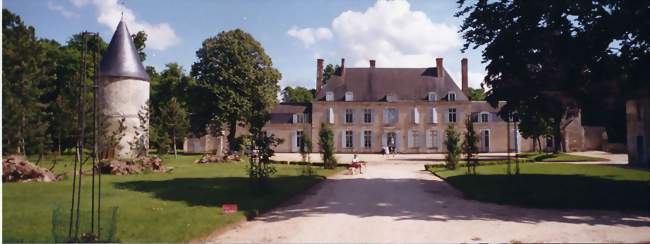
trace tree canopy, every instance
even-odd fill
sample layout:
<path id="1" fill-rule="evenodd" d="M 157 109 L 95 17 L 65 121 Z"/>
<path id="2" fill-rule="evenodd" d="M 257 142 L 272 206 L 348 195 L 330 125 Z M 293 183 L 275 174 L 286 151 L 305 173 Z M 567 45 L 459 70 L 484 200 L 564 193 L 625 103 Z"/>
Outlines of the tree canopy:
<path id="1" fill-rule="evenodd" d="M 306 103 L 310 102 L 314 99 L 316 91 L 315 89 L 309 89 L 302 87 L 298 86 L 296 87 L 286 86 L 282 91 L 282 102 L 289 103 Z"/>
<path id="2" fill-rule="evenodd" d="M 499 114 L 506 119 L 513 112 L 537 115 L 547 119 L 552 126 L 557 147 L 561 145 L 561 129 L 577 115 L 580 107 L 589 106 L 595 94 L 614 95 L 615 87 L 638 89 L 643 82 L 647 88 L 648 73 L 635 68 L 648 64 L 648 22 L 639 20 L 648 19 L 649 12 L 645 1 L 553 1 L 549 2 L 533 1 L 470 1 L 460 0 L 458 17 L 465 17 L 461 29 L 465 42 L 463 49 L 483 47 L 483 61 L 487 62 L 485 82 L 489 89 L 486 100 L 494 106 L 501 100 L 508 101 Z"/>
<path id="3" fill-rule="evenodd" d="M 266 54 L 260 43 L 249 34 L 239 29 L 225 31 L 203 41 L 202 46 L 196 53 L 198 60 L 192 66 L 191 75 L 197 79 L 197 84 L 192 92 L 190 116 L 192 123 L 192 131 L 197 135 L 205 134 L 206 127 L 210 127 L 212 132 L 219 132 L 224 124 L 229 126 L 229 140 L 231 149 L 235 148 L 235 141 L 236 127 L 239 122 L 250 127 L 252 134 L 259 133 L 268 119 L 268 113 L 277 100 L 279 89 L 278 81 L 282 78 L 280 72 L 272 66 L 271 58 Z"/>

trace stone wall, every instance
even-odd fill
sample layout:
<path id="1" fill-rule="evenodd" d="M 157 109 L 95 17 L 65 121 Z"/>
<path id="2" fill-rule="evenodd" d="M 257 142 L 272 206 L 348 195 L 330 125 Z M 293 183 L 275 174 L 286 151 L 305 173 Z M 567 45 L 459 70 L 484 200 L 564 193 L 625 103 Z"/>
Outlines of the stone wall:
<path id="1" fill-rule="evenodd" d="M 148 135 L 140 128 L 141 122 L 138 117 L 138 113 L 145 112 L 149 98 L 150 87 L 150 83 L 145 81 L 128 78 L 112 77 L 103 77 L 99 80 L 98 99 L 98 109 L 101 115 L 102 123 L 105 123 L 104 137 L 109 137 L 112 133 L 118 129 L 120 120 L 125 118 L 124 125 L 126 127 L 124 135 L 119 142 L 115 152 L 108 152 L 118 158 L 129 158 L 134 157 L 148 148 Z M 145 147 L 136 151 L 132 150 L 130 144 L 136 142 Z M 100 140 L 100 147 L 105 148 L 106 141 Z M 148 129 L 148 125 L 144 126 Z M 148 123 L 148 117 L 146 122 Z"/>

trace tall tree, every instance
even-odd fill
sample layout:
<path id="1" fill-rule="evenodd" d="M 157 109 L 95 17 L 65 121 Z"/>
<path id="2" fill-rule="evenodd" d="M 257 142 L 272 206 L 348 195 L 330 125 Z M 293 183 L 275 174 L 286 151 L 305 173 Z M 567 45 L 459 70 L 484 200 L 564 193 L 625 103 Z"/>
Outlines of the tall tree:
<path id="1" fill-rule="evenodd" d="M 456 130 L 453 124 L 449 124 L 445 131 L 445 135 L 446 134 L 444 143 L 446 147 L 447 153 L 445 157 L 446 165 L 447 169 L 455 169 L 460 157 L 461 150 L 460 139 L 460 134 Z"/>
<path id="2" fill-rule="evenodd" d="M 326 84 L 327 81 L 340 69 L 340 65 L 336 64 L 336 65 L 331 64 L 327 64 L 324 69 L 323 72 L 323 85 Z"/>
<path id="3" fill-rule="evenodd" d="M 136 48 L 140 57 L 141 61 L 145 61 L 147 56 L 144 50 L 146 47 L 147 35 L 144 31 L 140 31 L 135 34 L 132 34 L 132 38 L 134 42 Z"/>
<path id="4" fill-rule="evenodd" d="M 268 119 L 268 113 L 273 105 L 277 103 L 277 95 L 279 91 L 278 81 L 282 78 L 280 72 L 273 67 L 271 59 L 265 52 L 260 43 L 249 34 L 239 29 L 221 32 L 215 37 L 210 37 L 203 42 L 201 48 L 196 52 L 198 61 L 192 65 L 191 75 L 197 79 L 196 93 L 190 101 L 192 104 L 190 114 L 193 132 L 198 135 L 205 134 L 206 127 L 210 127 L 213 133 L 220 132 L 223 125 L 228 125 L 228 139 L 230 148 L 234 149 L 236 145 L 235 137 L 238 123 L 250 126 L 251 133 L 257 138 L 256 134 L 261 133 L 261 129 Z"/>
<path id="5" fill-rule="evenodd" d="M 3 152 L 24 154 L 32 152 L 42 153 L 48 140 L 46 130 L 48 126 L 48 121 L 45 106 L 42 102 L 45 87 L 49 79 L 47 66 L 45 66 L 46 58 L 44 43 L 38 41 L 35 35 L 35 29 L 31 26 L 26 26 L 20 17 L 3 8 L 3 64 L 2 68 L 3 114 Z"/>
<path id="6" fill-rule="evenodd" d="M 478 137 L 476 133 L 474 128 L 474 124 L 469 116 L 466 120 L 466 130 L 464 134 L 464 139 L 461 147 L 464 155 L 465 154 L 466 161 L 467 173 L 471 173 L 476 174 L 476 167 L 478 164 L 478 157 L 477 159 L 478 151 Z"/>
<path id="7" fill-rule="evenodd" d="M 167 106 L 161 107 L 161 113 L 162 127 L 166 128 L 168 133 L 171 137 L 172 145 L 172 149 L 174 153 L 175 158 L 177 158 L 177 142 L 181 142 L 186 135 L 187 130 L 189 127 L 189 122 L 187 118 L 187 114 L 185 110 L 178 101 L 176 97 L 172 97 Z"/>
<path id="8" fill-rule="evenodd" d="M 336 167 L 337 161 L 334 155 L 334 143 L 333 132 L 331 128 L 326 124 L 321 122 L 321 126 L 319 130 L 319 145 L 323 162 L 324 167 L 332 169 Z"/>
<path id="9" fill-rule="evenodd" d="M 487 68 L 486 84 L 491 88 L 488 92 L 487 99 L 494 107 L 499 100 L 508 101 L 500 113 L 504 118 L 515 112 L 539 115 L 550 122 L 557 152 L 563 144 L 562 131 L 568 122 L 575 118 L 580 107 L 593 105 L 594 101 L 607 101 L 609 97 L 616 97 L 621 94 L 621 90 L 636 91 L 648 90 L 648 72 L 638 67 L 648 67 L 650 58 L 648 22 L 643 20 L 650 18 L 647 1 L 618 1 L 608 0 L 586 1 L 553 1 L 549 2 L 504 0 L 500 1 L 472 1 L 460 0 L 458 16 L 465 17 L 461 29 L 466 42 L 463 49 L 485 47 L 482 60 L 488 63 Z M 639 94 L 634 91 L 627 94 Z"/>
<path id="10" fill-rule="evenodd" d="M 482 88 L 473 88 L 469 87 L 469 93 L 468 98 L 472 101 L 484 101 L 486 96 L 485 93 L 485 89 L 481 87 Z"/>
<path id="11" fill-rule="evenodd" d="M 316 90 L 314 89 L 309 89 L 302 87 L 298 86 L 296 87 L 286 86 L 282 91 L 282 101 L 286 103 L 306 103 L 311 102 L 314 98 Z"/>

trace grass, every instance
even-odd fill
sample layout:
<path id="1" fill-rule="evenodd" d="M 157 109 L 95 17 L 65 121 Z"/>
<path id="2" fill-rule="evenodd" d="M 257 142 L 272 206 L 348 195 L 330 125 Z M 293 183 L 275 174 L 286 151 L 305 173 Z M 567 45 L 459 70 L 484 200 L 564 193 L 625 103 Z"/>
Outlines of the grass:
<path id="1" fill-rule="evenodd" d="M 596 157 L 585 156 L 562 153 L 553 154 L 551 153 L 522 153 L 517 155 L 520 157 L 527 158 L 528 160 L 538 162 L 580 162 L 609 161 L 608 159 Z"/>
<path id="2" fill-rule="evenodd" d="M 594 165 L 557 164 L 553 163 L 543 164 L 528 163 L 520 165 L 521 175 L 506 175 L 506 165 L 477 166 L 477 175 L 468 175 L 465 168 L 460 167 L 454 170 L 449 170 L 442 168 L 429 168 L 428 170 L 440 177 L 464 193 L 469 198 L 489 202 L 539 208 L 631 210 L 649 211 L 650 207 L 650 171 L 612 166 Z"/>
<path id="3" fill-rule="evenodd" d="M 111 207 L 118 206 L 117 237 L 120 242 L 185 242 L 208 235 L 215 230 L 239 221 L 258 212 L 268 210 L 337 171 L 333 170 L 316 169 L 317 176 L 301 176 L 301 166 L 275 165 L 279 172 L 270 180 L 274 191 L 264 194 L 252 191 L 249 187 L 245 162 L 201 165 L 192 163 L 201 156 L 179 156 L 179 160 L 173 160 L 173 156 L 165 158 L 165 164 L 175 168 L 173 173 L 152 173 L 139 175 L 123 176 L 103 175 L 102 180 L 102 206 L 106 215 Z M 51 183 L 3 183 L 3 242 L 52 242 L 52 211 L 59 206 L 69 211 L 72 181 L 68 179 L 63 181 Z M 83 177 L 82 209 L 89 209 L 90 193 L 90 177 Z M 231 215 L 222 214 L 221 205 L 227 203 L 239 204 L 239 212 Z M 58 173 L 71 170 L 70 163 L 57 165 L 54 171 Z M 87 214 L 81 218 L 90 218 Z M 44 160 L 40 165 L 47 164 Z"/>

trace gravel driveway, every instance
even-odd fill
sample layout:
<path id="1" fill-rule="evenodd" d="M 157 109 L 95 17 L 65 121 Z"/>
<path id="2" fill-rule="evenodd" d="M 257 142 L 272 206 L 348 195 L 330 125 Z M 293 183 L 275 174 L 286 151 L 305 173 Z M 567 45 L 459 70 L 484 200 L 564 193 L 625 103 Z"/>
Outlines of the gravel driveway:
<path id="1" fill-rule="evenodd" d="M 294 243 L 317 242 L 650 242 L 650 213 L 623 213 L 607 211 L 569 211 L 529 209 L 485 203 L 464 199 L 461 193 L 431 174 L 424 171 L 421 161 L 368 163 L 367 173 L 360 175 L 339 174 L 323 182 L 306 194 L 277 209 L 212 238 L 211 242 L 287 242 Z"/>

